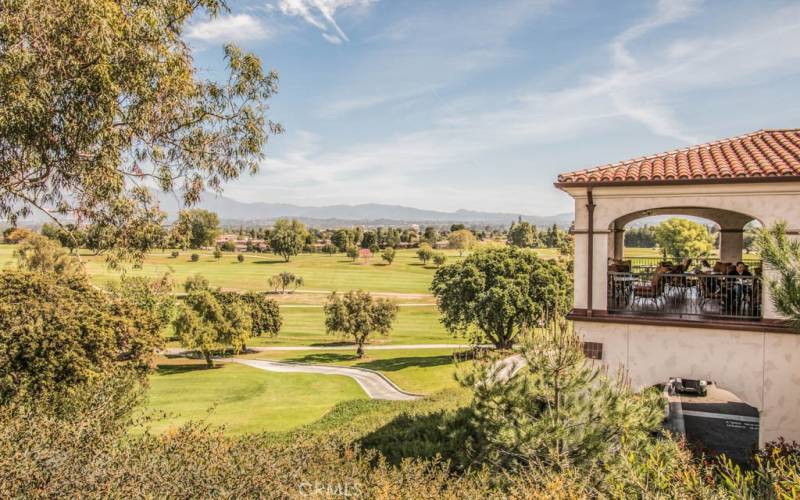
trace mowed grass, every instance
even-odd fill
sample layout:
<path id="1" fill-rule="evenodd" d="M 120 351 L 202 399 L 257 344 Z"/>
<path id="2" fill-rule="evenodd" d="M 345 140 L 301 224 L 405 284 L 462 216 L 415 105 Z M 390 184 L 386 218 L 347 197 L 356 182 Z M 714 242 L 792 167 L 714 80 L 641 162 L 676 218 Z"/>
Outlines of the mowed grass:
<path id="1" fill-rule="evenodd" d="M 300 291 L 346 291 L 356 289 L 377 292 L 404 294 L 428 294 L 435 268 L 430 262 L 426 267 L 417 257 L 415 249 L 397 250 L 395 261 L 390 265 L 385 264 L 378 254 L 366 262 L 361 259 L 353 262 L 343 254 L 302 254 L 294 257 L 287 263 L 280 257 L 270 254 L 245 253 L 245 261 L 239 264 L 235 253 L 227 252 L 217 261 L 209 251 L 181 251 L 177 258 L 171 258 L 170 251 L 148 254 L 140 269 L 129 268 L 125 271 L 132 275 L 158 276 L 171 271 L 177 283 L 182 283 L 188 276 L 199 273 L 209 279 L 211 285 L 233 290 L 268 290 L 268 278 L 283 271 L 295 273 L 304 279 L 305 285 Z M 108 268 L 103 256 L 94 256 L 82 250 L 81 257 L 96 284 L 103 285 L 109 281 L 119 279 L 120 272 Z M 13 245 L 0 245 L 0 265 L 8 265 L 13 262 Z M 442 250 L 450 263 L 461 259 L 456 250 Z M 546 258 L 554 258 L 558 253 L 552 249 L 539 249 L 538 253 Z M 200 255 L 199 262 L 191 262 L 190 257 L 193 252 Z"/>
<path id="2" fill-rule="evenodd" d="M 206 369 L 204 363 L 191 360 L 163 360 L 155 374 L 151 376 L 147 402 L 144 410 L 145 414 L 156 416 L 165 413 L 166 417 L 147 424 L 155 432 L 162 432 L 191 420 L 200 420 L 213 425 L 224 425 L 227 432 L 235 435 L 253 432 L 274 431 L 285 431 L 316 421 L 340 402 L 368 398 L 360 386 L 349 377 L 329 375 L 274 373 L 237 364 L 219 363 L 216 368 Z"/>
<path id="3" fill-rule="evenodd" d="M 369 340 L 369 344 L 428 344 L 432 343 L 459 344 L 467 343 L 466 339 L 449 334 L 439 321 L 440 316 L 436 306 L 401 306 L 392 330 L 388 336 L 374 335 Z M 255 346 L 288 345 L 321 346 L 339 344 L 343 342 L 352 342 L 351 338 L 328 335 L 325 331 L 323 307 L 313 306 L 282 306 L 281 311 L 284 322 L 278 337 L 261 337 L 252 339 L 248 345 Z"/>
<path id="4" fill-rule="evenodd" d="M 456 363 L 453 358 L 454 349 L 417 349 L 367 350 L 363 359 L 356 358 L 354 347 L 352 351 L 327 351 L 323 350 L 305 351 L 278 351 L 260 352 L 246 356 L 247 358 L 315 364 L 326 364 L 371 369 L 382 373 L 403 390 L 420 394 L 430 394 L 446 389 L 457 387 L 458 383 L 454 376 L 457 370 L 467 366 L 464 362 Z"/>

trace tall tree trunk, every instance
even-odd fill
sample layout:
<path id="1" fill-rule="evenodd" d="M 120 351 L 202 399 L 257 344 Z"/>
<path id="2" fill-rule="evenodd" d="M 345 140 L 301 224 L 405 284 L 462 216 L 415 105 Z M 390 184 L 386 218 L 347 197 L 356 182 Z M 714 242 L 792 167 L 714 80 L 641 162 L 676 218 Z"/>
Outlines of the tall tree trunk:
<path id="1" fill-rule="evenodd" d="M 213 361 L 211 356 L 211 352 L 208 350 L 203 350 L 202 352 L 206 362 L 207 366 L 207 368 L 212 368 L 213 366 Z"/>
<path id="2" fill-rule="evenodd" d="M 357 350 L 356 354 L 359 359 L 363 358 L 364 355 L 363 340 L 359 340 L 361 341 L 358 341 Z"/>

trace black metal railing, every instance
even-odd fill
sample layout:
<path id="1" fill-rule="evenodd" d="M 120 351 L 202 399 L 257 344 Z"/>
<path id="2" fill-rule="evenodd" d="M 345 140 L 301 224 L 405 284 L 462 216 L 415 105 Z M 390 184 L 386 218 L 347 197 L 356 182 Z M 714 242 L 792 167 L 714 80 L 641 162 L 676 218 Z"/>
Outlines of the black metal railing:
<path id="1" fill-rule="evenodd" d="M 671 259 L 666 259 L 657 256 L 655 257 L 632 257 L 626 258 L 622 261 L 630 263 L 630 271 L 636 273 L 641 273 L 654 272 L 665 260 L 669 261 Z M 760 259 L 746 258 L 741 261 L 751 270 L 755 270 L 761 268 L 762 262 Z M 694 259 L 692 266 L 694 267 L 700 264 L 700 260 Z M 717 259 L 707 259 L 713 265 L 719 260 Z M 672 261 L 672 264 L 680 264 L 680 262 Z"/>
<path id="2" fill-rule="evenodd" d="M 732 319 L 755 320 L 761 318 L 762 290 L 762 278 L 755 276 L 691 273 L 608 272 L 608 301 L 607 308 L 609 312 L 642 315 L 655 315 L 677 317 L 691 319 Z"/>

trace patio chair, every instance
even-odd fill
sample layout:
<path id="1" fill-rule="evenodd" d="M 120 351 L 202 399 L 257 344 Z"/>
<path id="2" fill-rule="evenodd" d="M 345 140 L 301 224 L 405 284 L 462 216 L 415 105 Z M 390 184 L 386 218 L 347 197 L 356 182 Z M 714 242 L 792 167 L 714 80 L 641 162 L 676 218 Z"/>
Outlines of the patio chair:
<path id="1" fill-rule="evenodd" d="M 651 302 L 655 305 L 657 309 L 661 310 L 665 301 L 663 281 L 663 275 L 669 271 L 667 267 L 662 266 L 657 269 L 649 283 L 639 283 L 634 286 L 633 294 L 634 304 L 641 306 L 643 302 Z"/>

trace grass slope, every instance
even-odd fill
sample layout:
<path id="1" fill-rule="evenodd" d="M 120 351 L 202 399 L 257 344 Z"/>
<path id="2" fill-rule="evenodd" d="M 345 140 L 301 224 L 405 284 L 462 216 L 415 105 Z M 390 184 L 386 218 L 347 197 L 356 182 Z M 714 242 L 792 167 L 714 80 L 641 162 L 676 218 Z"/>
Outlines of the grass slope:
<path id="1" fill-rule="evenodd" d="M 201 420 L 214 425 L 224 425 L 228 433 L 235 435 L 252 432 L 273 431 L 284 431 L 316 421 L 337 404 L 344 401 L 363 399 L 367 397 L 355 381 L 347 377 L 300 374 L 273 373 L 241 365 L 223 363 L 212 369 L 206 369 L 202 363 L 184 360 L 179 361 L 169 360 L 159 365 L 157 372 L 149 378 L 151 384 L 145 409 L 148 414 L 166 413 L 167 418 L 156 421 L 149 425 L 154 432 L 161 432 L 180 425 L 188 420 Z"/>
<path id="2" fill-rule="evenodd" d="M 401 388 L 408 391 L 423 394 L 431 394 L 444 389 L 453 388 L 459 386 L 454 377 L 457 367 L 453 360 L 453 349 L 429 349 L 399 350 L 368 350 L 364 358 L 358 359 L 353 352 L 343 351 L 280 351 L 262 352 L 246 356 L 251 358 L 278 361 L 358 367 L 379 371 Z"/>

